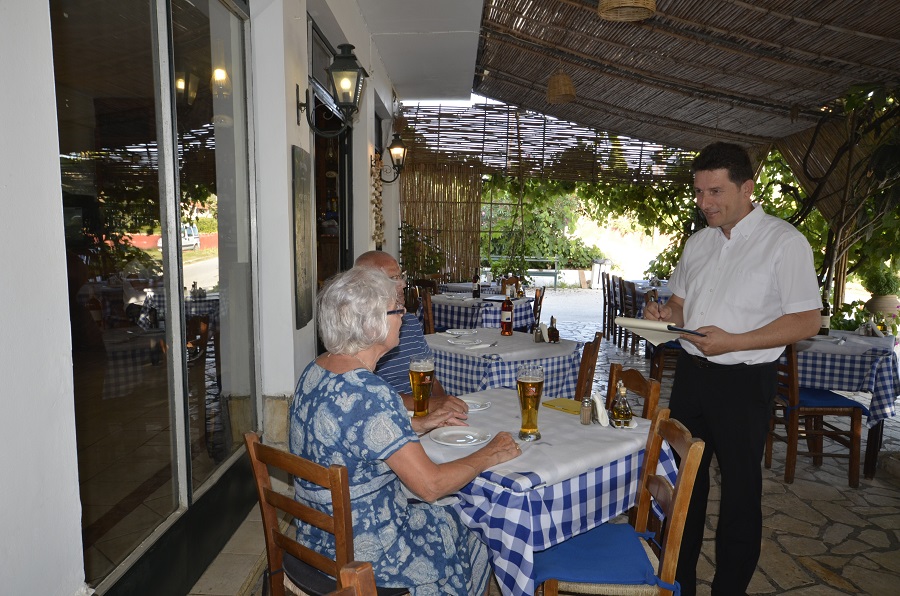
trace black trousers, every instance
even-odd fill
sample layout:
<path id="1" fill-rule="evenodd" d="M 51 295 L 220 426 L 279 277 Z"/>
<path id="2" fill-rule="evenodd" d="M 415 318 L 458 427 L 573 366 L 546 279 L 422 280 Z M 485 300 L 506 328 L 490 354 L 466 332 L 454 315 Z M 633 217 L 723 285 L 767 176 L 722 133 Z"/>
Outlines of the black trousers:
<path id="1" fill-rule="evenodd" d="M 775 363 L 727 366 L 719 365 L 685 354 L 679 357 L 670 401 L 671 417 L 681 421 L 693 434 L 706 442 L 689 509 L 676 574 L 683 596 L 693 596 L 696 592 L 696 568 L 703 541 L 709 488 L 709 470 L 711 458 L 715 453 L 721 474 L 721 497 L 716 539 L 715 577 L 712 586 L 712 596 L 733 596 L 745 594 L 759 559 L 762 533 L 762 517 L 761 506 L 762 484 L 761 462 L 775 393 L 776 375 Z"/>

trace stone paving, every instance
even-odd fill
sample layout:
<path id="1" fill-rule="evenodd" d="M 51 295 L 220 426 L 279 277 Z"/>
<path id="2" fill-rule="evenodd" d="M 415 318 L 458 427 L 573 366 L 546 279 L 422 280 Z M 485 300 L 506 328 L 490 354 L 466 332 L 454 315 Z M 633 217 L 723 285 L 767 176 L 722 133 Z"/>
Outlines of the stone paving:
<path id="1" fill-rule="evenodd" d="M 764 471 L 764 527 L 761 559 L 749 589 L 748 594 L 787 594 L 809 596 L 828 596 L 842 594 L 894 595 L 900 592 L 900 437 L 900 419 L 886 420 L 883 446 L 876 477 L 870 480 L 861 477 L 859 489 L 850 489 L 847 483 L 847 460 L 828 459 L 817 469 L 809 458 L 799 457 L 794 483 L 783 483 L 785 446 L 776 442 L 772 468 Z M 555 315 L 562 338 L 590 341 L 601 326 L 602 299 L 599 291 L 571 289 L 549 290 L 543 305 L 543 320 Z M 717 520 L 719 492 L 719 476 L 713 460 L 714 469 L 704 548 L 698 567 L 698 595 L 708 595 L 714 570 L 714 533 Z M 649 373 L 649 362 L 640 355 L 630 356 L 605 339 L 601 346 L 594 382 L 595 390 L 605 390 L 610 364 L 614 362 Z M 670 381 L 663 382 L 660 406 L 668 404 Z"/>

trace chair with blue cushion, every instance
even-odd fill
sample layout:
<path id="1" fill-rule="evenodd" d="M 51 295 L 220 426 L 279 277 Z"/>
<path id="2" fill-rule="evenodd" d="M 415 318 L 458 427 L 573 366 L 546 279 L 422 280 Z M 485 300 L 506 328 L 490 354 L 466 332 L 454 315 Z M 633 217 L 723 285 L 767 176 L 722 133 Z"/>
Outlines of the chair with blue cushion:
<path id="1" fill-rule="evenodd" d="M 680 587 L 675 580 L 675 573 L 687 511 L 705 443 L 692 435 L 679 421 L 669 418 L 669 409 L 662 409 L 656 415 L 647 441 L 637 496 L 637 503 L 631 523 L 606 523 L 543 551 L 535 553 L 534 573 L 536 584 L 542 586 L 544 596 L 557 596 L 559 591 L 592 594 L 627 595 L 636 594 L 647 595 L 680 594 Z M 666 476 L 656 473 L 663 439 L 682 457 L 674 488 Z M 665 520 L 660 533 L 647 532 L 651 519 L 656 519 L 651 506 L 653 498 L 660 505 Z"/>
<path id="2" fill-rule="evenodd" d="M 778 383 L 765 453 L 765 467 L 771 468 L 774 439 L 787 443 L 784 479 L 785 483 L 793 483 L 798 455 L 812 456 L 814 465 L 820 466 L 824 457 L 844 458 L 849 459 L 848 481 L 850 487 L 857 488 L 859 484 L 862 420 L 863 415 L 868 416 L 868 408 L 854 400 L 825 389 L 804 388 L 799 386 L 797 352 L 794 344 L 785 348 L 784 358 L 778 364 Z M 849 419 L 849 428 L 837 426 L 824 418 L 830 417 L 845 417 Z M 837 451 L 825 451 L 825 437 L 848 449 Z M 805 437 L 808 451 L 799 451 L 799 442 L 801 435 Z M 776 431 L 778 426 L 786 427 L 783 434 Z"/>

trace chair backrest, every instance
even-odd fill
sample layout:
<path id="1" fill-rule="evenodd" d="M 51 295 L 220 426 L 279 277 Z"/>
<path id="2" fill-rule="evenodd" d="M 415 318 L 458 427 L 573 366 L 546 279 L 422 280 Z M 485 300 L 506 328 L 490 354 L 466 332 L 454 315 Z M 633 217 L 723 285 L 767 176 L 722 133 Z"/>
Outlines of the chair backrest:
<path id="1" fill-rule="evenodd" d="M 345 588 L 332 592 L 327 596 L 376 596 L 377 590 L 374 573 L 371 563 L 367 562 L 354 561 L 341 568 L 340 575 L 341 583 Z"/>
<path id="2" fill-rule="evenodd" d="M 621 280 L 620 286 L 621 302 L 621 308 L 623 316 L 633 318 L 637 318 L 637 306 L 636 287 L 633 282 L 626 280 Z"/>
<path id="3" fill-rule="evenodd" d="M 538 325 L 540 321 L 542 307 L 542 303 L 546 289 L 545 287 L 539 287 L 535 289 L 535 296 L 533 306 L 534 326 Z M 532 331 L 534 330 L 532 327 Z"/>
<path id="4" fill-rule="evenodd" d="M 612 299 L 612 303 L 615 307 L 616 314 L 622 314 L 622 305 L 621 286 L 622 280 L 619 276 L 613 275 L 611 277 Z"/>
<path id="5" fill-rule="evenodd" d="M 288 553 L 310 566 L 333 577 L 337 577 L 342 567 L 354 559 L 353 533 L 351 515 L 349 479 L 346 466 L 333 465 L 327 468 L 293 454 L 262 444 L 255 433 L 249 432 L 244 435 L 256 485 L 264 532 L 268 561 L 268 571 L 273 596 L 285 596 L 282 573 L 284 553 Z M 331 492 L 332 516 L 316 510 L 274 490 L 272 486 L 269 467 L 277 469 L 326 489 Z M 301 544 L 280 530 L 280 512 L 332 534 L 335 540 L 336 556 L 332 559 Z M 293 533 L 296 529 L 296 525 L 288 524 L 289 531 Z M 340 579 L 335 587 L 342 588 Z"/>
<path id="6" fill-rule="evenodd" d="M 776 387 L 776 401 L 789 408 L 794 411 L 799 405 L 799 381 L 797 355 L 795 347 L 792 343 L 786 346 L 784 354 L 784 362 L 780 358 L 776 363 L 776 370 L 777 374 Z"/>
<path id="7" fill-rule="evenodd" d="M 603 336 L 601 332 L 596 332 L 593 341 L 584 344 L 574 398 L 578 401 L 591 394 L 594 374 L 600 346 Z"/>
<path id="8" fill-rule="evenodd" d="M 705 445 L 703 441 L 692 437 L 689 431 L 679 421 L 669 418 L 669 409 L 662 409 L 656 414 L 647 442 L 638 492 L 634 518 L 635 531 L 646 532 L 651 525 L 650 518 L 652 514 L 651 501 L 655 500 L 663 510 L 665 522 L 656 539 L 660 547 L 658 576 L 663 582 L 674 583 L 675 575 L 688 507 Z M 663 439 L 679 455 L 680 461 L 674 488 L 665 475 L 656 473 Z"/>
<path id="9" fill-rule="evenodd" d="M 615 400 L 617 383 L 621 379 L 626 389 L 642 397 L 644 401 L 641 417 L 649 419 L 654 417 L 659 401 L 661 387 L 659 381 L 645 378 L 638 369 L 624 369 L 620 363 L 611 363 L 610 368 L 606 406 L 608 410 L 612 408 L 613 401 Z"/>
<path id="10" fill-rule="evenodd" d="M 421 293 L 421 297 L 423 312 L 423 334 L 435 334 L 435 329 L 433 307 L 430 293 L 426 291 Z"/>
<path id="11" fill-rule="evenodd" d="M 427 278 L 422 278 L 418 279 L 415 279 L 412 281 L 412 285 L 418 287 L 421 295 L 425 290 L 429 291 L 433 295 L 437 295 L 439 292 L 439 286 L 436 280 Z"/>
<path id="12" fill-rule="evenodd" d="M 428 274 L 427 279 L 433 280 L 435 284 L 435 290 L 434 294 L 441 294 L 441 284 L 445 283 L 450 280 L 447 275 L 440 273 L 436 273 L 434 274 Z"/>
<path id="13" fill-rule="evenodd" d="M 501 279 L 501 293 L 505 295 L 508 286 L 514 284 L 516 292 L 517 294 L 521 289 L 521 281 L 519 277 L 515 276 L 511 276 L 506 278 Z"/>

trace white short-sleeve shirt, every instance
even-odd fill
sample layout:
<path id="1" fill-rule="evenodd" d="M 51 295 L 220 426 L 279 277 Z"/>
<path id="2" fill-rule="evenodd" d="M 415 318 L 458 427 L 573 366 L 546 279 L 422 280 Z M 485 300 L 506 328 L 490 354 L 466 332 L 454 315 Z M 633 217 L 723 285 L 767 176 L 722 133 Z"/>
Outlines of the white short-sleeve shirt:
<path id="1" fill-rule="evenodd" d="M 760 328 L 786 314 L 822 309 L 822 305 L 810 246 L 804 236 L 789 223 L 765 213 L 759 204 L 754 203 L 754 209 L 734 226 L 729 240 L 718 227 L 704 229 L 691 236 L 668 286 L 673 293 L 684 299 L 684 326 L 689 329 L 711 324 L 731 333 L 741 333 Z M 781 355 L 783 347 L 725 353 L 708 359 L 721 364 L 754 364 L 774 361 Z M 700 350 L 688 341 L 682 340 L 682 346 L 690 353 L 702 356 Z"/>

